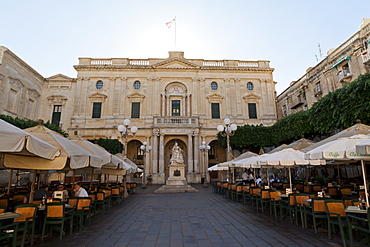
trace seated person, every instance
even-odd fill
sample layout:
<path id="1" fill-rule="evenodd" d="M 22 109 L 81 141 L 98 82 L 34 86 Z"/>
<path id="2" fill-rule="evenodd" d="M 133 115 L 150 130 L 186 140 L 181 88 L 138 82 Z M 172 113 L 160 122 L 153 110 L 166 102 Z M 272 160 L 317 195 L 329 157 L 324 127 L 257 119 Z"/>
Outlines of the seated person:
<path id="1" fill-rule="evenodd" d="M 83 188 L 81 183 L 76 183 L 74 186 L 75 197 L 89 197 L 87 191 Z"/>
<path id="2" fill-rule="evenodd" d="M 34 200 L 39 200 L 46 196 L 46 198 L 52 197 L 51 196 L 51 195 L 48 191 L 49 186 L 47 185 L 42 185 L 39 190 L 35 190 L 33 197 Z M 29 199 L 30 195 L 31 194 L 29 194 L 25 196 L 23 200 L 23 203 L 27 203 Z"/>

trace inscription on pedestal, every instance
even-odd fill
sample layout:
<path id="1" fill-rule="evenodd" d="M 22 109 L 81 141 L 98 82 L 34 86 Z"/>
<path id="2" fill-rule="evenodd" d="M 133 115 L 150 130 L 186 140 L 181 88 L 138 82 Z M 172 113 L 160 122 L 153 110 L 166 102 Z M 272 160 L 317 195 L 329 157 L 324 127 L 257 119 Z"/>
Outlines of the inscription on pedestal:
<path id="1" fill-rule="evenodd" d="M 173 176 L 177 176 L 175 177 L 181 176 L 181 174 L 180 170 L 176 169 L 173 174 Z"/>

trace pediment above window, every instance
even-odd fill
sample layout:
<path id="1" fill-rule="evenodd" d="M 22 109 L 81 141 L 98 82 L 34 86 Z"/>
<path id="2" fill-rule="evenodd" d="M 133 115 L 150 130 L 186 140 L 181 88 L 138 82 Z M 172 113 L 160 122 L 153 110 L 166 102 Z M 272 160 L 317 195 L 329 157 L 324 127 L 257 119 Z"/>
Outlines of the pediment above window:
<path id="1" fill-rule="evenodd" d="M 132 93 L 134 94 L 129 94 L 127 97 L 129 98 L 131 102 L 133 101 L 137 101 L 135 102 L 139 101 L 141 102 L 145 97 L 146 96 L 140 93 Z"/>
<path id="2" fill-rule="evenodd" d="M 92 103 L 93 102 L 104 102 L 107 97 L 108 96 L 102 93 L 93 93 L 95 94 L 91 94 L 89 97 Z"/>
<path id="3" fill-rule="evenodd" d="M 261 97 L 255 94 L 249 94 L 242 97 L 244 98 L 242 99 L 247 100 L 259 100 L 260 98 Z"/>
<path id="4" fill-rule="evenodd" d="M 176 57 L 174 58 L 167 59 L 159 63 L 153 65 L 153 67 L 158 68 L 199 68 L 199 66 L 193 63 L 186 60 L 187 59 L 179 58 Z"/>
<path id="5" fill-rule="evenodd" d="M 47 99 L 49 103 L 49 105 L 53 105 L 60 104 L 64 106 L 65 104 L 68 99 L 68 98 L 62 95 L 52 95 L 48 97 L 47 98 Z"/>
<path id="6" fill-rule="evenodd" d="M 220 95 L 222 94 L 215 93 L 213 94 L 209 94 L 205 97 L 209 100 L 214 101 L 220 101 L 224 99 L 224 96 Z"/>

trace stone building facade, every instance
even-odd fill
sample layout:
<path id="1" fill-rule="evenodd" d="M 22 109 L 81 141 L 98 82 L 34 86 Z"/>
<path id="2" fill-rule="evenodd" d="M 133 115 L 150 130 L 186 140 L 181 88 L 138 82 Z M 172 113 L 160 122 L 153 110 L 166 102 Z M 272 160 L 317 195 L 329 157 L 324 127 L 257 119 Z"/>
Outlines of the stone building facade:
<path id="1" fill-rule="evenodd" d="M 146 175 L 152 175 L 154 183 L 164 183 L 168 175 L 168 168 L 172 146 L 177 142 L 183 151 L 188 183 L 199 183 L 206 175 L 207 167 L 226 160 L 226 152 L 218 144 L 216 136 L 218 125 L 223 124 L 223 119 L 228 118 L 236 125 L 255 124 L 271 125 L 277 122 L 275 84 L 273 80 L 273 70 L 269 65 L 269 61 L 210 60 L 196 59 L 186 59 L 183 52 L 169 52 L 168 58 L 143 59 L 113 58 L 107 59 L 79 58 L 79 64 L 75 66 L 77 77 L 72 78 L 59 74 L 45 79 L 23 62 L 23 67 L 30 69 L 29 73 L 35 77 L 32 84 L 24 90 L 35 90 L 37 97 L 34 102 L 32 115 L 25 115 L 27 110 L 19 111 L 0 108 L 0 113 L 26 118 L 48 120 L 60 126 L 71 135 L 76 133 L 86 139 L 111 138 L 125 142 L 116 128 L 126 119 L 131 119 L 130 127 L 135 125 L 138 129 L 136 134 L 129 133 L 127 137 L 127 157 L 143 167 Z M 9 95 L 10 81 L 16 79 L 22 82 L 24 77 L 18 76 L 18 71 L 23 71 L 22 66 L 13 70 L 5 71 L 6 66 L 3 62 L 0 66 L 1 95 Z M 209 155 L 204 157 L 198 149 L 203 141 L 210 146 Z M 139 147 L 146 142 L 154 148 L 145 155 Z M 4 99 L 4 106 L 8 105 L 8 99 Z M 13 54 L 6 48 L 1 49 Z M 12 60 L 21 60 L 16 57 Z"/>
<path id="2" fill-rule="evenodd" d="M 279 119 L 290 114 L 308 109 L 323 96 L 340 88 L 344 85 L 356 79 L 361 74 L 370 73 L 370 17 L 362 20 L 359 30 L 338 47 L 334 49 L 329 50 L 326 57 L 314 67 L 307 69 L 306 73 L 299 80 L 291 82 L 290 86 L 283 92 L 277 96 L 277 113 Z"/>

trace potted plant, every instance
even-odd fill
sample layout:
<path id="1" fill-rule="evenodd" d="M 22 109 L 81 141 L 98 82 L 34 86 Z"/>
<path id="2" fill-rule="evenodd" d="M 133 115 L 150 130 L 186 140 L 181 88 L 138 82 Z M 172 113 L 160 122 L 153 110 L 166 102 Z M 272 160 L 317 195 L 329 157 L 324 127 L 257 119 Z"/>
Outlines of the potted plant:
<path id="1" fill-rule="evenodd" d="M 147 180 L 147 185 L 151 185 L 152 183 L 152 176 L 150 173 L 149 176 L 148 174 L 146 178 Z"/>

